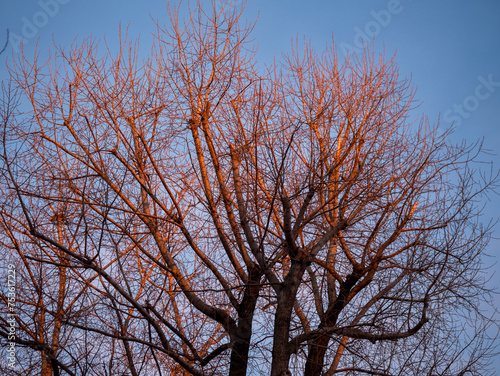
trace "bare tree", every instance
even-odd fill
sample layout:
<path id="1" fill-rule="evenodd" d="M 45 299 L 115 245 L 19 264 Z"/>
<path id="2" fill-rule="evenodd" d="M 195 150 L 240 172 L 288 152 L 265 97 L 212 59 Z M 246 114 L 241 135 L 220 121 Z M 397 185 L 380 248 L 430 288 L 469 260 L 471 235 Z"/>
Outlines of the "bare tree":
<path id="1" fill-rule="evenodd" d="M 104 55 L 92 39 L 68 50 L 61 49 L 45 64 L 22 57 L 10 71 L 17 89 L 29 108 L 19 107 L 15 116 L 3 116 L 2 203 L 2 247 L 15 255 L 25 298 L 20 307 L 25 311 L 17 343 L 41 354 L 44 374 L 122 374 L 139 374 L 202 375 L 290 374 L 319 375 L 431 375 L 484 374 L 493 348 L 485 330 L 496 325 L 480 310 L 487 297 L 481 259 L 491 229 L 478 224 L 482 196 L 495 185 L 495 179 L 472 169 L 481 154 L 480 145 L 452 145 L 424 120 L 410 122 L 414 92 L 407 80 L 399 76 L 395 61 L 366 50 L 363 55 L 339 60 L 333 47 L 319 55 L 307 44 L 303 51 L 293 50 L 280 67 L 258 68 L 248 39 L 253 26 L 240 24 L 242 11 L 212 3 L 210 10 L 198 3 L 183 24 L 177 9 L 171 9 L 169 26 L 160 25 L 149 59 L 140 63 L 137 43 L 122 41 L 117 52 Z M 0 336 L 8 335 L 7 323 L 1 322 Z M 468 328 L 462 329 L 459 318 L 467 318 Z M 49 335 L 35 336 L 32 326 Z"/>

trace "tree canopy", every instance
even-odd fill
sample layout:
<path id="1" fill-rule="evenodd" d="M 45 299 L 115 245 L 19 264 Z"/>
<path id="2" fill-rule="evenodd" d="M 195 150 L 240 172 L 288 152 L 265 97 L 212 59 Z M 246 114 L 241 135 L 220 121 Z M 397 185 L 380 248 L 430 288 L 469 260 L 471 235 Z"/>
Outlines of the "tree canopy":
<path id="1" fill-rule="evenodd" d="M 492 230 L 479 222 L 484 195 L 495 187 L 496 177 L 475 168 L 482 157 L 481 144 L 452 145 L 425 117 L 415 121 L 414 89 L 407 78 L 400 76 L 394 57 L 388 59 L 367 46 L 362 54 L 338 58 L 334 43 L 319 54 L 309 43 L 294 46 L 281 62 L 265 68 L 257 64 L 251 38 L 252 25 L 241 23 L 243 9 L 197 3 L 184 22 L 173 7 L 167 26 L 160 24 L 149 56 L 140 61 L 137 42 L 124 39 L 116 54 L 91 39 L 57 51 L 45 62 L 21 56 L 11 68 L 11 87 L 4 86 L 1 112 L 0 243 L 16 273 L 16 368 L 1 363 L 4 374 L 79 375 L 385 375 L 486 375 L 493 344 L 487 333 L 498 326 L 482 310 L 489 297 L 481 258 Z M 9 315 L 0 317 L 0 336 L 9 339 Z M 1 292 L 0 305 L 10 309 L 8 292 Z"/>

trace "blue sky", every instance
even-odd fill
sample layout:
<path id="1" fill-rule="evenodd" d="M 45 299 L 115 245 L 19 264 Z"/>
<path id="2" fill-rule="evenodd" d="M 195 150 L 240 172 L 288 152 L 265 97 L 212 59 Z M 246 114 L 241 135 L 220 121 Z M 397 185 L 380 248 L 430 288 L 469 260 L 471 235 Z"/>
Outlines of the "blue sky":
<path id="1" fill-rule="evenodd" d="M 484 139 L 484 146 L 495 154 L 484 159 L 493 161 L 494 170 L 500 169 L 500 0 L 471 0 L 372 0 L 368 1 L 330 0 L 297 1 L 255 0 L 247 4 L 245 17 L 252 21 L 258 16 L 253 36 L 259 47 L 257 57 L 262 64 L 290 50 L 291 41 L 305 37 L 320 50 L 334 38 L 341 58 L 345 51 L 359 46 L 360 38 L 375 39 L 376 48 L 384 48 L 388 57 L 397 52 L 396 58 L 402 75 L 410 77 L 417 90 L 417 98 L 422 102 L 416 112 L 428 115 L 431 124 L 439 121 L 443 127 L 450 126 L 453 120 L 457 128 L 452 141 Z M 10 30 L 11 35 L 9 47 L 0 57 L 0 79 L 6 79 L 5 61 L 12 59 L 19 50 L 19 40 L 24 37 L 25 55 L 32 56 L 36 43 L 42 54 L 54 45 L 52 40 L 63 46 L 68 46 L 76 39 L 91 35 L 98 39 L 105 37 L 110 45 L 117 41 L 119 24 L 128 28 L 129 37 L 141 37 L 141 44 L 147 52 L 155 26 L 150 17 L 168 23 L 165 0 L 134 1 L 130 0 L 44 0 L 38 1 L 2 0 L 0 4 L 0 50 L 5 43 L 6 29 Z M 500 196 L 492 196 L 485 210 L 484 222 L 500 217 Z M 493 257 L 485 261 L 489 265 L 497 263 L 493 270 L 500 268 L 500 241 L 493 239 L 488 250 Z M 491 281 L 492 286 L 500 286 L 500 272 Z M 500 238 L 500 225 L 496 225 L 496 236 Z"/>

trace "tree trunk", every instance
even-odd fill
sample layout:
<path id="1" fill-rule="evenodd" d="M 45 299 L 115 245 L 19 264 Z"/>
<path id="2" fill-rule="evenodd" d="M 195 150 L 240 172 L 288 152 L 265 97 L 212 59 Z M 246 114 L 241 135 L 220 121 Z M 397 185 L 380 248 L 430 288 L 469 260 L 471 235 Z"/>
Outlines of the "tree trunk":
<path id="1" fill-rule="evenodd" d="M 262 274 L 250 272 L 249 278 L 249 282 L 246 287 L 243 299 L 238 310 L 239 317 L 238 322 L 238 327 L 236 335 L 236 339 L 232 347 L 230 362 L 229 376 L 246 376 L 247 372 L 249 351 L 252 332 L 252 324 L 255 308 L 259 295 L 261 287 L 260 281 Z"/>
<path id="2" fill-rule="evenodd" d="M 334 300 L 328 309 L 320 323 L 318 329 L 324 329 L 335 325 L 341 312 L 348 302 L 348 297 L 353 287 L 357 282 L 361 275 L 360 270 L 355 270 L 345 281 L 341 286 L 338 297 Z M 309 352 L 304 372 L 304 376 L 316 376 L 321 374 L 324 363 L 324 359 L 328 346 L 331 337 L 327 335 L 322 335 L 312 341 Z"/>
<path id="3" fill-rule="evenodd" d="M 284 281 L 277 297 L 278 301 L 275 317 L 274 327 L 271 376 L 280 376 L 285 374 L 288 370 L 289 360 L 291 355 L 290 351 L 289 340 L 291 317 L 299 285 L 302 277 L 307 267 L 306 263 L 292 260 L 291 268 Z"/>

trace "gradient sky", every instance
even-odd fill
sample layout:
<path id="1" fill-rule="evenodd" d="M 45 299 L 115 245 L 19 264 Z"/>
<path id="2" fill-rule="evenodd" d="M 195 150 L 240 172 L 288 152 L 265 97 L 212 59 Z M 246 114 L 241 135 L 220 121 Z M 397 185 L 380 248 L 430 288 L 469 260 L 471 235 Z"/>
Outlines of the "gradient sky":
<path id="1" fill-rule="evenodd" d="M 253 36 L 259 47 L 257 57 L 260 63 L 270 62 L 275 58 L 279 60 L 283 52 L 289 52 L 292 40 L 307 38 L 320 51 L 334 38 L 341 59 L 347 50 L 358 47 L 362 38 L 374 39 L 377 49 L 385 48 L 387 57 L 395 54 L 401 75 L 409 77 L 417 89 L 417 98 L 422 103 L 415 113 L 428 115 L 430 123 L 439 123 L 446 128 L 454 121 L 457 128 L 452 138 L 453 142 L 484 140 L 484 146 L 494 154 L 482 159 L 492 161 L 494 170 L 500 170 L 500 1 L 496 0 L 380 0 L 360 1 L 338 0 L 281 1 L 273 0 L 252 0 L 246 5 L 245 17 L 252 22 L 258 17 Z M 0 0 L 0 50 L 5 45 L 6 29 L 10 29 L 10 41 L 6 50 L 0 57 L 0 80 L 7 77 L 5 64 L 19 53 L 19 39 L 24 38 L 25 54 L 32 57 L 36 43 L 42 55 L 56 44 L 69 47 L 72 42 L 91 35 L 100 41 L 104 36 L 110 46 L 116 45 L 119 25 L 124 29 L 128 26 L 128 36 L 132 38 L 140 37 L 143 51 L 148 52 L 155 26 L 152 17 L 163 23 L 169 22 L 165 0 L 84 0 Z M 492 272 L 500 269 L 500 241 L 493 238 L 488 249 L 491 257 L 485 259 L 485 265 L 493 265 Z M 500 195 L 492 196 L 486 207 L 483 222 L 500 218 Z M 500 271 L 491 279 L 491 286 L 500 287 Z M 495 237 L 500 237 L 500 224 L 497 224 Z M 496 297 L 497 305 L 500 308 L 500 297 Z M 500 359 L 495 363 L 500 371 Z M 237 0 L 233 3 L 241 4 L 241 0 Z"/>

